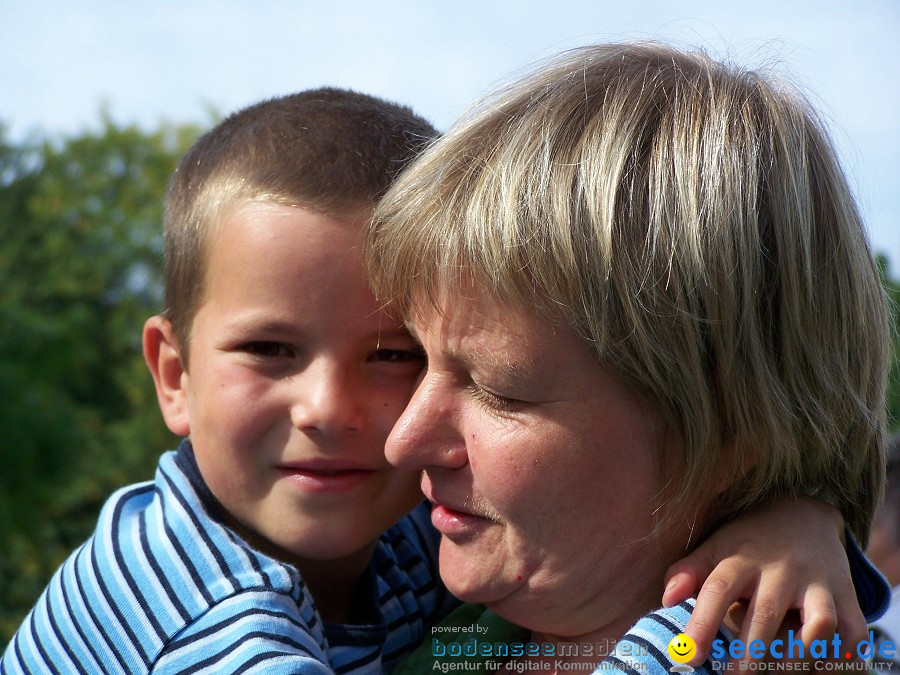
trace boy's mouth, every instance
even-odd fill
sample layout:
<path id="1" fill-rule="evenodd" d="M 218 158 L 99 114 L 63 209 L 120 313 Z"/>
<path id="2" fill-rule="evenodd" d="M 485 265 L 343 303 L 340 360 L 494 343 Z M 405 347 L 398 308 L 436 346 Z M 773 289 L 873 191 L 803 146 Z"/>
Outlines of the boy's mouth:
<path id="1" fill-rule="evenodd" d="M 376 474 L 378 470 L 350 462 L 324 460 L 285 464 L 276 467 L 283 477 L 303 491 L 312 493 L 345 492 L 361 485 Z"/>

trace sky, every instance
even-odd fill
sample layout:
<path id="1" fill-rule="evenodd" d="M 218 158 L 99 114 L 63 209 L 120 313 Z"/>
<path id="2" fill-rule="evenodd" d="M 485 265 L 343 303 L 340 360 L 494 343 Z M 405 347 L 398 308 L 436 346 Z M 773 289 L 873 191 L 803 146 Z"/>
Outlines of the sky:
<path id="1" fill-rule="evenodd" d="M 740 3 L 726 0 L 350 0 L 344 1 L 230 0 L 0 0 L 0 123 L 14 142 L 36 134 L 71 134 L 98 127 L 102 109 L 117 122 L 152 129 L 161 122 L 210 124 L 214 113 L 223 114 L 268 97 L 324 85 L 348 87 L 408 104 L 444 130 L 475 100 L 543 58 L 583 44 L 626 39 L 660 39 L 687 47 L 698 47 L 747 65 L 775 67 L 805 89 L 830 123 L 834 139 L 864 215 L 875 250 L 889 255 L 893 277 L 900 276 L 900 13 L 900 0 L 758 0 Z"/>

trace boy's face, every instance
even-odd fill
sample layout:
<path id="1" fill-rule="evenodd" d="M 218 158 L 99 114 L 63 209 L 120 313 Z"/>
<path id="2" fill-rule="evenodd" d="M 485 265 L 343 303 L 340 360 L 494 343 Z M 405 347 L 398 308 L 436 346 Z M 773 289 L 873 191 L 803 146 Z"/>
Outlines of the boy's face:
<path id="1" fill-rule="evenodd" d="M 192 324 L 189 370 L 181 375 L 186 423 L 201 471 L 210 489 L 234 519 L 233 525 L 252 542 L 267 548 L 272 543 L 285 560 L 332 560 L 369 553 L 369 544 L 422 499 L 416 472 L 396 470 L 384 459 L 384 442 L 405 406 L 424 363 L 421 350 L 402 325 L 382 311 L 367 286 L 359 253 L 368 212 L 342 221 L 302 208 L 250 201 L 230 213 L 212 235 L 207 253 L 206 294 Z"/>

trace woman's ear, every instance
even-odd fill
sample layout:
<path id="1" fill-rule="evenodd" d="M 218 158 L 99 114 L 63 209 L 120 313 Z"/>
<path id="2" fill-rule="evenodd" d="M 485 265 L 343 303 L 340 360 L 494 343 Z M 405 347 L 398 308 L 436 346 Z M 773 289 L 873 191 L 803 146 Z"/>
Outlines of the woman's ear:
<path id="1" fill-rule="evenodd" d="M 190 430 L 187 390 L 188 375 L 181 354 L 180 348 L 170 321 L 160 316 L 153 316 L 145 322 L 143 333 L 143 349 L 145 360 L 153 378 L 160 408 L 165 421 L 170 431 L 179 436 L 189 436 Z"/>

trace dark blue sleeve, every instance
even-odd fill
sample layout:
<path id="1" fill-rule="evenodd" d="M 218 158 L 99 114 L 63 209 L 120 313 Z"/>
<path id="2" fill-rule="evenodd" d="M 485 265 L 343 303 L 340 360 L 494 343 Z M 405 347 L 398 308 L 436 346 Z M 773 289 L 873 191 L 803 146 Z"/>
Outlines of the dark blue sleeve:
<path id="1" fill-rule="evenodd" d="M 858 602 L 867 622 L 872 622 L 882 616 L 889 606 L 891 599 L 891 587 L 883 576 L 862 551 L 852 534 L 847 529 L 846 534 L 847 544 L 846 548 L 852 580 L 856 591 Z"/>

